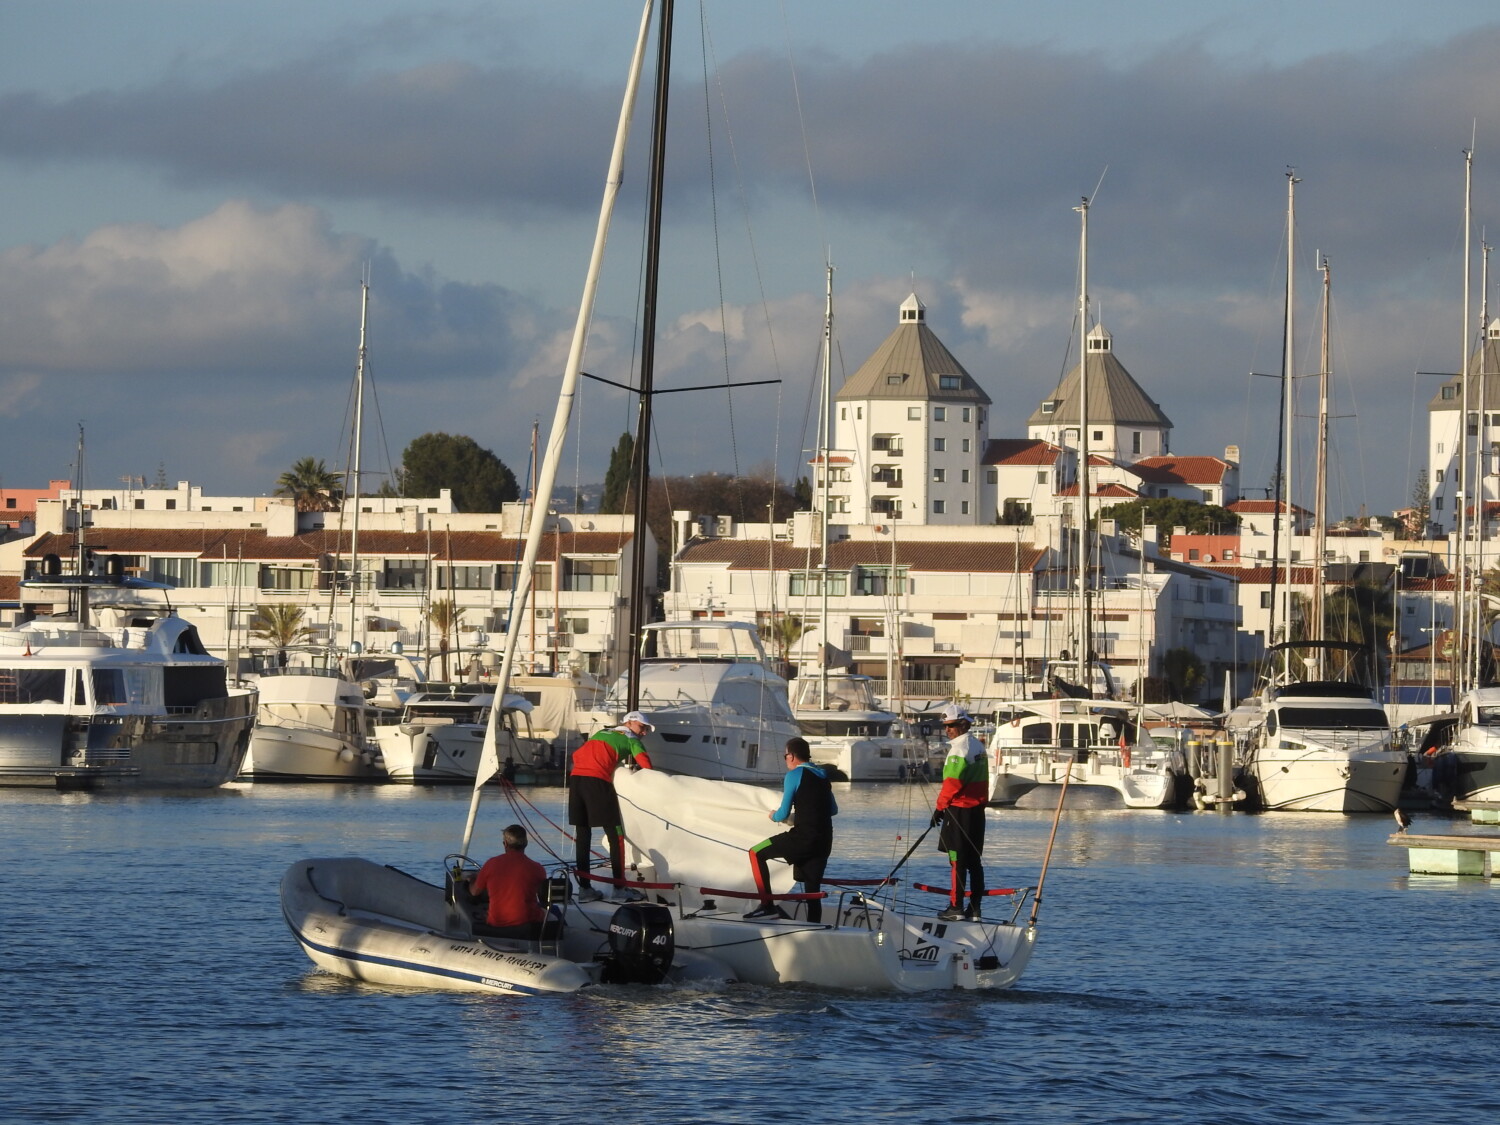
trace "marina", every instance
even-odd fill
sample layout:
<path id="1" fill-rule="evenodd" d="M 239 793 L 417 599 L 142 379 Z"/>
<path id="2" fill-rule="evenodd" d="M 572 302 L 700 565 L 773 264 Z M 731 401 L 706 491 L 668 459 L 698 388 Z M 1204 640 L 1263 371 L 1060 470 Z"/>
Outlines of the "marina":
<path id="1" fill-rule="evenodd" d="M 1474 982 L 1489 978 L 1495 898 L 1486 880 L 1409 875 L 1400 851 L 1385 844 L 1391 820 L 1288 813 L 1236 816 L 1072 808 L 1060 826 L 1037 955 L 1020 984 L 1006 992 L 873 995 L 800 987 L 648 988 L 615 985 L 562 997 L 487 996 L 362 985 L 317 971 L 288 936 L 274 889 L 298 856 L 362 854 L 429 878 L 453 848 L 467 795 L 457 788 L 237 784 L 202 794 L 94 794 L 0 790 L 0 845 L 8 855 L 37 857 L 0 880 L 0 915 L 7 919 L 7 987 L 0 991 L 0 1065 L 28 1080 L 0 1086 L 0 1115 L 15 1120 L 272 1122 L 306 1120 L 309 1094 L 371 1120 L 429 1120 L 434 1098 L 495 1107 L 520 1122 L 555 1121 L 584 1100 L 592 1114 L 629 1121 L 644 1111 L 682 1121 L 753 1122 L 805 1113 L 761 1104 L 796 1058 L 801 1101 L 847 1101 L 851 1090 L 882 1114 L 915 1122 L 995 1113 L 1061 1125 L 1128 1120 L 1297 1123 L 1315 1117 L 1388 1123 L 1487 1115 L 1500 1108 L 1477 1046 L 1498 1030 L 1494 1013 Z M 908 787 L 840 785 L 835 857 L 838 873 L 883 875 L 924 825 L 931 796 Z M 985 860 L 992 879 L 1033 882 L 1052 819 L 1048 808 L 992 811 Z M 943 881 L 940 856 L 925 846 L 912 861 L 913 878 Z M 501 817 L 485 817 L 474 850 L 498 850 Z M 561 790 L 534 792 L 535 804 L 555 823 L 562 818 Z M 983 1060 L 948 1091 L 956 1051 Z M 102 948 L 92 919 L 109 919 L 109 941 Z M 1412 832 L 1449 829 L 1419 814 Z M 1151 1066 L 1141 1066 L 1137 1044 L 1150 1041 Z M 533 843 L 564 851 L 555 833 Z"/>

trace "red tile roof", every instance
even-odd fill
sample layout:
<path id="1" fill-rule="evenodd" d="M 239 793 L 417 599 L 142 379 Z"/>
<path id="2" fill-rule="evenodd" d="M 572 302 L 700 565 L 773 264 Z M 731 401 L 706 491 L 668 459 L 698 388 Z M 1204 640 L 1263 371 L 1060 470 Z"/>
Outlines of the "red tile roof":
<path id="1" fill-rule="evenodd" d="M 887 542 L 843 540 L 830 545 L 829 568 L 845 572 L 858 565 L 887 566 L 894 564 L 915 571 L 973 573 L 1011 573 L 1034 570 L 1047 551 L 1030 544 L 954 541 Z M 677 561 L 697 564 L 723 563 L 733 570 L 801 570 L 818 568 L 821 557 L 819 548 L 795 547 L 784 541 L 725 539 L 692 540 L 680 554 Z"/>
<path id="2" fill-rule="evenodd" d="M 1225 475 L 1231 467 L 1227 461 L 1211 456 L 1156 456 L 1141 459 L 1130 466 L 1145 478 L 1157 483 L 1178 483 L 1198 485 L 1222 483 Z"/>
<path id="3" fill-rule="evenodd" d="M 1053 465 L 1062 452 L 1060 447 L 1039 439 L 992 439 L 987 444 L 982 461 L 983 465 Z"/>
<path id="4" fill-rule="evenodd" d="M 1284 500 L 1250 500 L 1242 499 L 1229 505 L 1227 509 L 1238 514 L 1255 513 L 1267 513 L 1286 511 Z M 1293 511 L 1308 514 L 1308 510 L 1298 505 L 1293 505 Z"/>
<path id="5" fill-rule="evenodd" d="M 1097 486 L 1090 492 L 1090 496 L 1112 499 L 1134 500 L 1140 498 L 1140 493 L 1126 486 L 1116 483 L 1111 483 L 1101 486 Z M 1075 483 L 1060 490 L 1057 495 L 1066 496 L 1079 496 L 1079 486 Z"/>

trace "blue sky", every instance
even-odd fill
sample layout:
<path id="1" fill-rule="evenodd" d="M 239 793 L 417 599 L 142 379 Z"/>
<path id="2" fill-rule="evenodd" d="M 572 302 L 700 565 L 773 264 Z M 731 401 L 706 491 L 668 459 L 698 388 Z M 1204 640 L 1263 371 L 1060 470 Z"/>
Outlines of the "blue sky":
<path id="1" fill-rule="evenodd" d="M 1076 201 L 1105 176 L 1091 215 L 1091 286 L 1121 360 L 1176 423 L 1176 453 L 1243 451 L 1247 487 L 1269 478 L 1275 385 L 1246 373 L 1278 369 L 1285 166 L 1299 168 L 1299 317 L 1312 329 L 1317 249 L 1333 258 L 1338 413 L 1334 504 L 1346 512 L 1403 505 L 1423 456 L 1424 404 L 1460 356 L 1461 152 L 1477 119 L 1476 223 L 1496 201 L 1494 60 L 1500 28 L 1493 4 L 1065 3 L 708 2 L 678 3 L 661 349 L 662 384 L 783 377 L 782 389 L 737 392 L 733 415 L 703 399 L 662 407 L 661 466 L 674 474 L 799 462 L 821 306 L 823 245 L 833 247 L 842 365 L 851 372 L 895 323 L 897 304 L 915 285 L 936 331 L 994 398 L 993 436 L 1017 436 L 1068 360 L 1076 280 Z M 340 464 L 362 270 L 373 273 L 371 355 L 389 456 L 427 429 L 469 434 L 522 472 L 532 419 L 547 421 L 593 231 L 610 136 L 640 7 L 629 0 L 548 3 L 8 1 L 0 11 L 0 484 L 28 487 L 70 473 L 77 422 L 89 428 L 89 484 L 162 472 L 219 491 L 265 492 L 291 460 L 310 454 Z M 633 345 L 643 164 L 634 156 L 611 245 L 588 368 L 628 378 Z M 589 390 L 567 480 L 594 481 L 630 413 L 618 392 Z M 712 182 L 703 122 L 712 103 Z"/>

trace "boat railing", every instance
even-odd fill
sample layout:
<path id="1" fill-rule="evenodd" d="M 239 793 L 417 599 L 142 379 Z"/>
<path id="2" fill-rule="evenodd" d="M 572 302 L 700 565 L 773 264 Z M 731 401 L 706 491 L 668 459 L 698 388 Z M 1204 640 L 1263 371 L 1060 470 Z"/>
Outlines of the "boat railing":
<path id="1" fill-rule="evenodd" d="M 0 647 L 30 648 L 34 650 L 47 647 L 92 648 L 105 649 L 119 647 L 115 639 L 107 632 L 92 628 L 41 627 L 0 633 Z"/>

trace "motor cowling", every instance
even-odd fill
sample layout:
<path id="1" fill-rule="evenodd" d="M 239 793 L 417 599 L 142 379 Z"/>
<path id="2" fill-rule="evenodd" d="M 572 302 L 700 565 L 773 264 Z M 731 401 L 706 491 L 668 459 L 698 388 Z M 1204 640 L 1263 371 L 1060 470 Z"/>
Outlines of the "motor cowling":
<path id="1" fill-rule="evenodd" d="M 620 906 L 611 917 L 608 930 L 609 953 L 606 959 L 604 977 L 605 983 L 657 984 L 664 980 L 672 965 L 675 948 L 674 926 L 670 910 L 661 904 L 637 903 Z"/>

